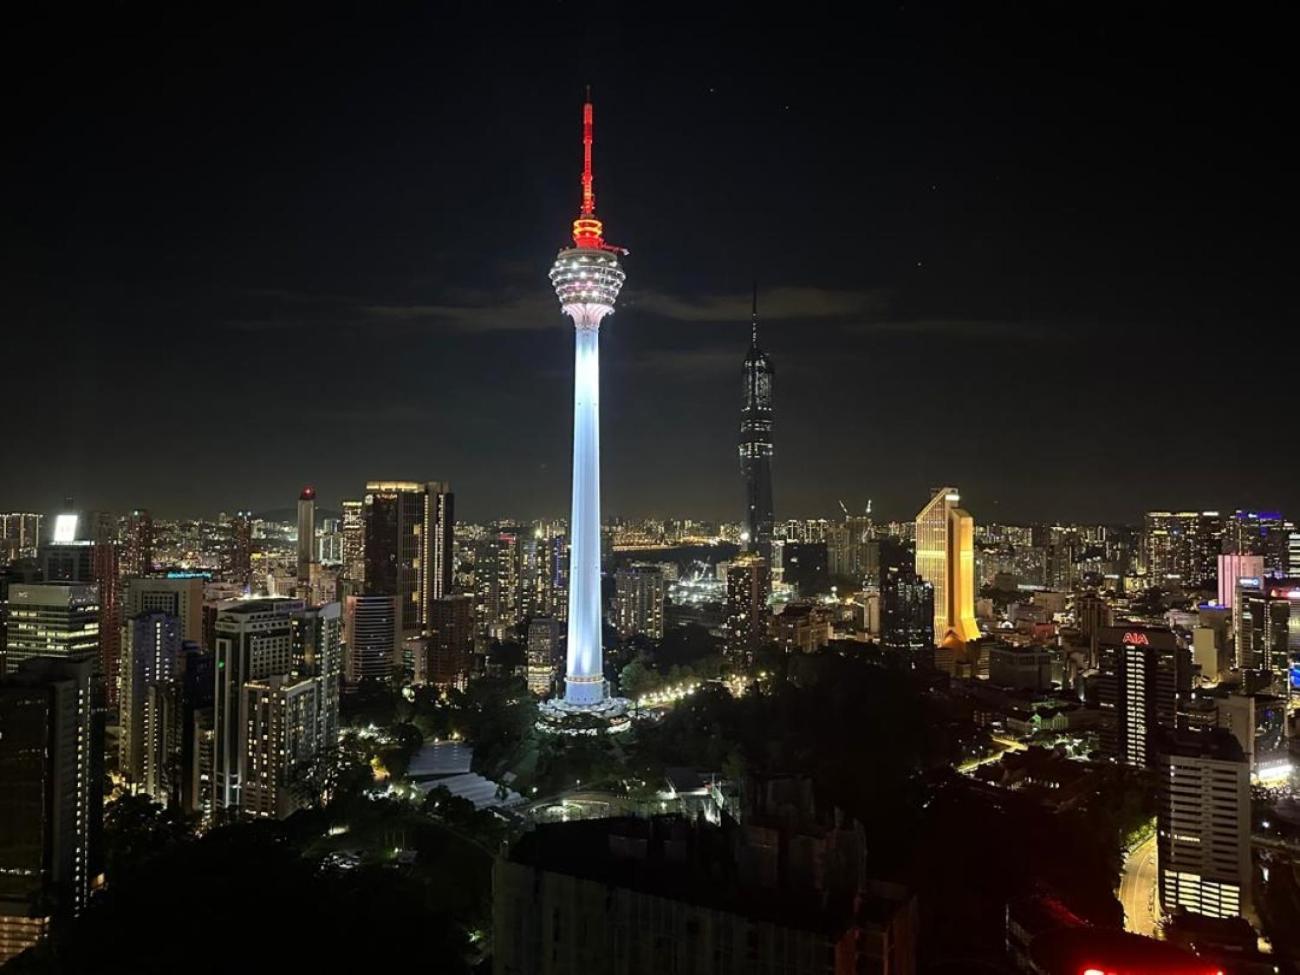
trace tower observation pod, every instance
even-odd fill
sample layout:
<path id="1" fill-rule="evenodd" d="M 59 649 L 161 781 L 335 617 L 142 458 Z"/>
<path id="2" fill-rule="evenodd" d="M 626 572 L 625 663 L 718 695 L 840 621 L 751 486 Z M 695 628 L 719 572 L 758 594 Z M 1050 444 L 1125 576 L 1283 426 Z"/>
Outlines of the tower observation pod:
<path id="1" fill-rule="evenodd" d="M 627 251 L 604 242 L 602 221 L 596 216 L 592 160 L 593 136 L 593 110 L 589 90 L 583 109 L 583 170 L 581 178 L 582 203 L 572 228 L 573 245 L 560 250 L 548 275 L 564 314 L 574 322 L 575 338 L 572 501 L 569 527 L 570 561 L 565 693 L 542 704 L 540 725 L 546 730 L 579 734 L 624 730 L 628 725 L 626 700 L 609 696 L 603 673 L 601 573 L 600 444 L 599 405 L 599 332 L 602 319 L 612 313 L 626 277 L 618 259 Z"/>

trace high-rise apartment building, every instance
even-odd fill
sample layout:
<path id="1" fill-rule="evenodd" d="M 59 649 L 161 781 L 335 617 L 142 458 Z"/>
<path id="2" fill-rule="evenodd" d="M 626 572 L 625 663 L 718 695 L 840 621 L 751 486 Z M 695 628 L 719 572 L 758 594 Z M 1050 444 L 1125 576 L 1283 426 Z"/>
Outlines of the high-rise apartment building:
<path id="1" fill-rule="evenodd" d="M 980 639 L 980 633 L 974 617 L 975 582 L 974 559 L 974 520 L 967 512 L 958 507 L 960 496 L 956 488 L 944 487 L 937 490 L 916 518 L 916 548 L 914 566 L 915 574 L 933 587 L 934 605 L 933 631 L 936 643 L 955 642 L 964 644 Z"/>
<path id="2" fill-rule="evenodd" d="M 292 645 L 292 675 L 301 678 L 316 678 L 320 686 L 316 736 L 324 747 L 333 747 L 339 736 L 339 714 L 343 659 L 343 615 L 341 603 L 332 601 L 308 607 L 294 614 L 291 619 Z"/>
<path id="3" fill-rule="evenodd" d="M 217 613 L 213 651 L 216 673 L 213 713 L 214 750 L 213 789 L 213 811 L 217 817 L 236 817 L 242 804 L 241 792 L 244 773 L 241 744 L 248 719 L 243 684 L 292 672 L 294 639 L 292 616 L 306 608 L 300 599 L 261 599 L 232 602 Z"/>
<path id="4" fill-rule="evenodd" d="M 1160 904 L 1167 913 L 1181 909 L 1214 918 L 1237 918 L 1247 911 L 1251 893 L 1251 801 L 1249 765 L 1238 742 L 1225 730 L 1215 729 L 1173 737 L 1164 743 L 1159 761 L 1159 793 L 1157 823 L 1157 863 Z"/>
<path id="5" fill-rule="evenodd" d="M 771 615 L 768 602 L 771 591 L 770 567 L 767 560 L 753 553 L 739 555 L 726 569 L 726 595 L 725 650 L 728 655 L 742 659 L 751 655 L 768 640 Z"/>
<path id="6" fill-rule="evenodd" d="M 240 767 L 240 811 L 243 816 L 253 818 L 284 818 L 308 804 L 313 788 L 313 767 L 336 746 L 337 739 L 327 742 L 322 736 L 321 714 L 325 709 L 322 681 L 318 678 L 276 674 L 264 678 L 246 681 L 241 688 L 241 720 L 239 744 Z"/>
<path id="7" fill-rule="evenodd" d="M 1133 625 L 1101 628 L 1097 636 L 1100 674 L 1098 680 L 1099 702 L 1103 711 L 1111 716 L 1100 734 L 1102 750 L 1128 764 L 1147 767 L 1155 767 L 1161 737 L 1176 730 L 1179 707 L 1190 696 L 1192 671 L 1191 650 L 1182 643 L 1171 629 Z"/>
<path id="8" fill-rule="evenodd" d="M 154 611 L 130 616 L 125 625 L 120 680 L 120 772 L 132 788 L 164 806 L 178 805 L 181 799 L 183 779 L 183 746 L 182 681 L 185 662 L 180 621 L 175 615 Z"/>
<path id="9" fill-rule="evenodd" d="M 557 667 L 560 661 L 559 648 L 562 627 L 559 621 L 551 617 L 538 616 L 531 619 L 529 623 L 526 656 L 526 678 L 530 692 L 540 697 L 548 697 L 553 690 Z"/>
<path id="10" fill-rule="evenodd" d="M 79 915 L 89 898 L 100 843 L 102 815 L 102 739 L 96 732 L 93 701 L 96 663 L 92 658 L 29 657 L 0 681 L 0 965 L 43 939 L 53 918 Z"/>
<path id="11" fill-rule="evenodd" d="M 1293 654 L 1300 654 L 1300 581 L 1278 576 L 1267 576 L 1262 578 L 1239 577 L 1233 610 L 1233 630 L 1235 634 L 1237 665 L 1242 668 L 1260 671 L 1271 671 L 1279 676 L 1289 671 Z"/>
<path id="12" fill-rule="evenodd" d="M 770 359 L 758 344 L 757 292 L 755 287 L 752 315 L 751 344 L 742 367 L 742 404 L 739 445 L 739 453 L 746 500 L 743 537 L 752 550 L 768 558 L 775 527 L 771 464 L 774 451 L 773 436 L 774 417 L 773 400 L 773 387 L 775 371 Z"/>
<path id="13" fill-rule="evenodd" d="M 656 641 L 663 639 L 664 627 L 664 609 L 666 586 L 662 569 L 657 565 L 642 563 L 634 563 L 616 571 L 615 627 L 621 640 L 640 634 Z"/>

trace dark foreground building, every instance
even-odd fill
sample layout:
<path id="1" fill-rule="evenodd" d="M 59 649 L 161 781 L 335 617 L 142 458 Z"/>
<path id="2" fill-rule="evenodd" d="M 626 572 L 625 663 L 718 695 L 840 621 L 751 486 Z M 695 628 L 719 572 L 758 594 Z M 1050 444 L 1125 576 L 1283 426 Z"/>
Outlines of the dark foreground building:
<path id="1" fill-rule="evenodd" d="M 860 830 L 833 827 L 817 837 L 763 825 L 741 827 L 728 818 L 719 826 L 674 815 L 648 819 L 620 818 L 542 825 L 523 837 L 494 868 L 494 972 L 498 975 L 577 975 L 670 972 L 750 973 L 779 971 L 788 975 L 914 975 L 917 902 L 900 886 L 861 880 L 864 852 Z"/>

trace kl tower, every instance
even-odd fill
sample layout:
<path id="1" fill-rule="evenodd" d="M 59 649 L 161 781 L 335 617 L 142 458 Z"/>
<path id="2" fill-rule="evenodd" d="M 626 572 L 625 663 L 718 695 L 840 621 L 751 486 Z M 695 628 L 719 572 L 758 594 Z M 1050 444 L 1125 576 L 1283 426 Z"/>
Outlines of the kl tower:
<path id="1" fill-rule="evenodd" d="M 599 331 L 602 320 L 612 312 L 626 276 L 617 259 L 627 251 L 604 242 L 602 221 L 596 216 L 592 166 L 593 110 L 589 87 L 583 111 L 583 170 L 581 178 L 581 210 L 572 228 L 573 245 L 560 250 L 549 274 L 563 313 L 573 320 L 575 332 L 573 455 L 568 625 L 565 693 L 542 706 L 542 725 L 552 731 L 595 734 L 602 725 L 613 732 L 627 727 L 627 701 L 608 697 L 603 671 L 601 584 L 600 447 L 599 416 Z"/>

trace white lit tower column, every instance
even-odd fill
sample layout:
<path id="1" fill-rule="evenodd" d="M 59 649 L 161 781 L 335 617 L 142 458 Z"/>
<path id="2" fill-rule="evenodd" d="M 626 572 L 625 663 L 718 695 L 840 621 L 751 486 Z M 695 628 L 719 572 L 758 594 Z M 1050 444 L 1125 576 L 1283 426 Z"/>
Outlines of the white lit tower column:
<path id="1" fill-rule="evenodd" d="M 570 709 L 599 710 L 607 703 L 603 673 L 600 550 L 599 377 L 599 330 L 602 319 L 612 312 L 625 278 L 617 257 L 627 251 L 604 243 L 602 222 L 595 215 L 592 164 L 593 109 L 589 91 L 583 111 L 584 160 L 581 213 L 573 225 L 573 246 L 560 250 L 549 275 L 564 313 L 573 320 L 575 331 L 575 358 L 572 504 L 570 527 L 570 572 L 565 707 Z"/>

